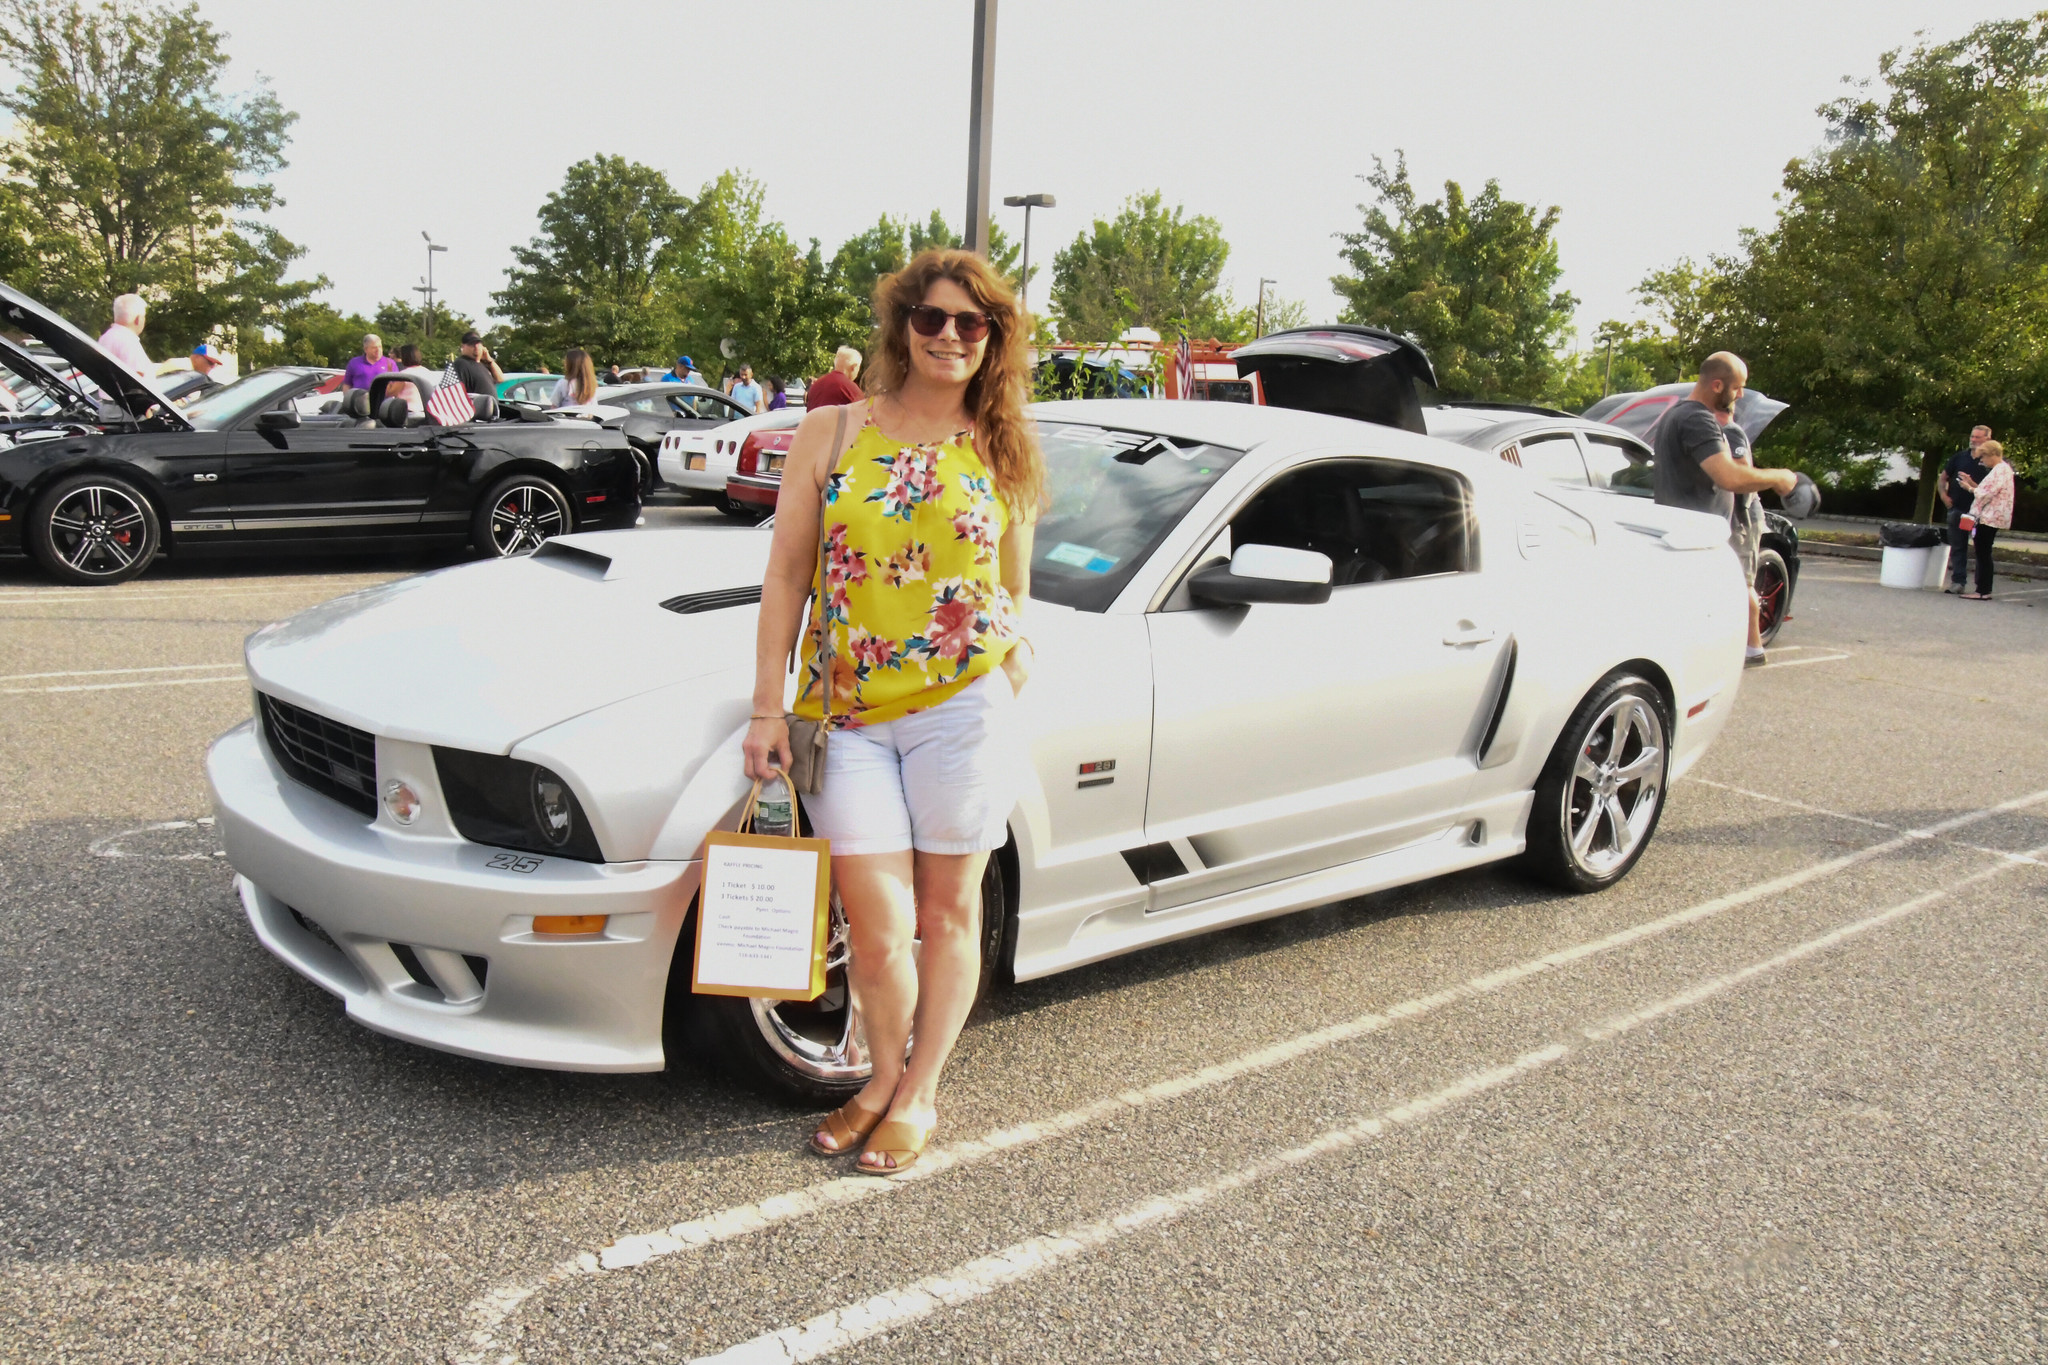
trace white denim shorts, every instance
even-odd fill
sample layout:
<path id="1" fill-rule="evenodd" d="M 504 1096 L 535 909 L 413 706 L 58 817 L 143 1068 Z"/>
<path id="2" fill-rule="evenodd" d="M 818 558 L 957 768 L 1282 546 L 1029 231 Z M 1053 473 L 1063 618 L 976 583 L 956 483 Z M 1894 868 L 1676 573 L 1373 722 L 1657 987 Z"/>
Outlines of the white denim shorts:
<path id="1" fill-rule="evenodd" d="M 834 732 L 829 739 L 823 790 L 803 799 L 815 835 L 830 840 L 833 854 L 847 856 L 914 850 L 938 855 L 994 851 L 1007 841 L 1007 820 L 1018 794 L 1021 754 L 1014 721 L 1016 697 L 1000 667 L 980 677 L 936 707 L 887 722 Z"/>

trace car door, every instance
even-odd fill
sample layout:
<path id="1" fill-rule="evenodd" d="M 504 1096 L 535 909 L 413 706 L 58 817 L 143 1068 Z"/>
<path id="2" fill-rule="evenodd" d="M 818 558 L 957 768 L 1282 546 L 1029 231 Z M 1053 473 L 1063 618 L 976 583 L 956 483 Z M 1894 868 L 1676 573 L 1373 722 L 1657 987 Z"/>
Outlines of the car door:
<path id="1" fill-rule="evenodd" d="M 402 535 L 415 532 L 438 477 L 438 460 L 432 440 L 437 428 L 358 426 L 346 419 L 305 418 L 288 398 L 248 417 L 225 433 L 225 475 L 237 539 L 338 539 Z"/>
<path id="2" fill-rule="evenodd" d="M 1151 868 L 1155 910 L 1319 870 L 1445 833 L 1469 798 L 1482 734 L 1509 631 L 1479 561 L 1469 490 L 1462 479 L 1441 469 L 1394 460 L 1317 461 L 1276 476 L 1244 506 L 1203 562 L 1244 543 L 1274 544 L 1326 553 L 1333 562 L 1333 590 L 1327 603 L 1204 608 L 1177 594 L 1148 618 L 1154 666 L 1154 741 L 1145 829 L 1163 869 Z"/>

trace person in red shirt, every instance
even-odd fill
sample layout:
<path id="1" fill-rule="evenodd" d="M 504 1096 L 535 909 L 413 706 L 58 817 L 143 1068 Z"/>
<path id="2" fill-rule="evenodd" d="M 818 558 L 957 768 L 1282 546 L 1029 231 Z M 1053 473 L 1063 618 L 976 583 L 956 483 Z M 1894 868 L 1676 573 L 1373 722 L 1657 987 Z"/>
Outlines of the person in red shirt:
<path id="1" fill-rule="evenodd" d="M 806 409 L 815 409 L 833 405 L 857 403 L 865 398 L 854 378 L 860 367 L 862 359 L 860 352 L 849 346 L 841 346 L 835 354 L 833 369 L 809 385 L 805 397 Z"/>

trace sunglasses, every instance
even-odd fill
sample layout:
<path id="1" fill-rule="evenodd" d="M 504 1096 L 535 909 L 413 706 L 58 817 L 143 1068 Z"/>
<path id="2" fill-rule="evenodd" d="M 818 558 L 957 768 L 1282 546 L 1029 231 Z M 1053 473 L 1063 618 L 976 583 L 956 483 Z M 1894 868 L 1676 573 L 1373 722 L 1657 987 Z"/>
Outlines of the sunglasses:
<path id="1" fill-rule="evenodd" d="M 919 335 L 930 338 L 941 335 L 949 318 L 954 323 L 957 337 L 963 342 L 970 343 L 981 341 L 990 331 L 992 320 L 987 313 L 970 310 L 951 313 L 930 304 L 916 304 L 906 310 L 910 325 Z"/>

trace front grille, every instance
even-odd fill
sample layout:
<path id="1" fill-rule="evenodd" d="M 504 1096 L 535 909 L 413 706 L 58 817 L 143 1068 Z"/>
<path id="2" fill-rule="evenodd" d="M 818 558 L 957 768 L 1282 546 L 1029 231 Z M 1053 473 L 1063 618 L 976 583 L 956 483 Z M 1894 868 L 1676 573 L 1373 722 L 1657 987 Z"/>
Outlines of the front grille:
<path id="1" fill-rule="evenodd" d="M 271 751 L 292 778 L 373 819 L 376 811 L 375 739 L 371 734 L 339 723 L 265 694 L 259 694 L 264 731 Z"/>
<path id="2" fill-rule="evenodd" d="M 762 588 L 758 583 L 739 587 L 692 593 L 668 599 L 659 604 L 662 608 L 680 614 L 693 614 L 757 603 L 761 600 Z"/>

